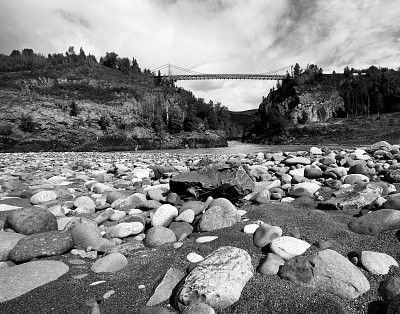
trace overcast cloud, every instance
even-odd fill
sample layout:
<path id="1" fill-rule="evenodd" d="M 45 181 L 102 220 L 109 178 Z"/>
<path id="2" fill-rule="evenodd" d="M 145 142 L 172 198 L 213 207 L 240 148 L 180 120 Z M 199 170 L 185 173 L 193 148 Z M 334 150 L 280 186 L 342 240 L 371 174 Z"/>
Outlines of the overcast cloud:
<path id="1" fill-rule="evenodd" d="M 114 50 L 120 57 L 135 57 L 141 67 L 153 69 L 167 63 L 203 73 L 263 73 L 297 63 L 304 67 L 309 63 L 317 64 L 328 74 L 333 70 L 342 71 L 345 66 L 360 68 L 374 65 L 398 69 L 400 65 L 400 6 L 397 0 L 112 0 L 0 0 L 0 53 L 10 54 L 13 49 L 31 48 L 36 52 L 44 53 L 64 52 L 73 45 L 78 52 L 80 47 L 98 57 Z M 222 103 L 232 110 L 255 109 L 274 83 L 270 81 L 184 81 L 177 84 L 193 91 L 196 96 Z"/>

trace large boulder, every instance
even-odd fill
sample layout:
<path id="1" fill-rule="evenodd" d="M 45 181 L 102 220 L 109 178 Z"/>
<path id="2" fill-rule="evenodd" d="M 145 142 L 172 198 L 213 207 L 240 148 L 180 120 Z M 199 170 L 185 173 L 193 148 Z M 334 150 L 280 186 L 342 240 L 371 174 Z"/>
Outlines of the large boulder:
<path id="1" fill-rule="evenodd" d="M 27 235 L 49 231 L 53 231 L 58 229 L 57 219 L 52 213 L 45 209 L 38 207 L 28 207 L 13 211 L 8 214 L 4 225 L 4 229 L 9 228 L 14 230 L 15 232 Z"/>
<path id="2" fill-rule="evenodd" d="M 198 197 L 205 193 L 212 194 L 215 196 L 221 196 L 229 198 L 229 199 L 236 198 L 246 195 L 253 191 L 255 184 L 246 170 L 243 166 L 237 166 L 231 167 L 219 164 L 211 164 L 197 171 L 184 172 L 170 179 L 170 190 L 180 195 L 193 195 Z"/>
<path id="3" fill-rule="evenodd" d="M 211 231 L 216 230 L 234 225 L 237 222 L 241 220 L 241 218 L 236 208 L 228 199 L 223 198 L 219 198 L 214 200 L 210 203 L 209 207 L 206 211 L 202 216 L 199 225 L 199 231 Z"/>
<path id="4" fill-rule="evenodd" d="M 178 284 L 174 298 L 174 306 L 181 312 L 188 306 L 195 303 L 203 303 L 207 304 L 213 308 L 219 310 L 227 308 L 238 300 L 244 287 L 249 279 L 253 276 L 253 268 L 250 255 L 245 251 L 241 249 L 229 246 L 224 246 L 214 251 L 203 260 Z"/>
<path id="5" fill-rule="evenodd" d="M 368 281 L 361 271 L 346 258 L 332 249 L 327 249 L 310 256 L 306 256 L 296 257 L 288 261 L 280 268 L 279 275 L 282 278 L 293 282 L 303 286 L 312 288 L 321 291 L 329 292 L 343 298 L 350 299 L 355 299 L 370 289 L 370 285 Z"/>

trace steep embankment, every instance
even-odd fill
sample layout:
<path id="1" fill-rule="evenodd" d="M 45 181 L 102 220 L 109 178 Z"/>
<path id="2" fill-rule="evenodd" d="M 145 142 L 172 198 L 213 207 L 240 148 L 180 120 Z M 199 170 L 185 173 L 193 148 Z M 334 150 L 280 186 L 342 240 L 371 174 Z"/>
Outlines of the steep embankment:
<path id="1" fill-rule="evenodd" d="M 181 96 L 174 87 L 155 86 L 152 82 L 138 81 L 133 83 L 118 71 L 97 64 L 91 67 L 85 66 L 64 69 L 60 71 L 21 71 L 0 73 L 0 151 L 58 151 L 75 150 L 79 151 L 102 150 L 121 150 L 227 146 L 225 132 L 220 130 L 194 129 L 183 132 L 182 127 L 177 131 L 172 132 L 168 129 L 175 120 L 170 117 L 184 117 L 185 108 Z"/>

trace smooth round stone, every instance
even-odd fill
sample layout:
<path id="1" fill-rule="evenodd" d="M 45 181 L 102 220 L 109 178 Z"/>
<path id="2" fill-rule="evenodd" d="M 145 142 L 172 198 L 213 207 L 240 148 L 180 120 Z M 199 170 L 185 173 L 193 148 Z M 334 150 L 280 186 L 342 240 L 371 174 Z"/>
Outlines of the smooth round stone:
<path id="1" fill-rule="evenodd" d="M 225 212 L 232 212 L 237 213 L 237 208 L 233 205 L 231 201 L 225 198 L 219 198 L 212 200 L 210 204 L 208 205 L 208 209 L 214 207 L 214 206 L 218 206 L 224 209 Z"/>
<path id="2" fill-rule="evenodd" d="M 392 209 L 379 209 L 381 210 L 374 211 L 360 217 L 354 219 L 348 224 L 348 228 L 352 231 L 356 233 L 362 234 L 375 235 L 386 231 L 400 229 L 400 211 Z"/>
<path id="3" fill-rule="evenodd" d="M 166 202 L 166 198 L 165 194 L 169 189 L 169 188 L 161 186 L 156 186 L 158 187 L 153 187 L 147 190 L 147 194 L 149 198 L 149 199 L 154 200 L 160 202 Z"/>
<path id="4" fill-rule="evenodd" d="M 311 245 L 305 241 L 292 237 L 286 236 L 282 236 L 271 241 L 270 246 L 270 250 L 281 257 L 285 260 L 288 260 L 296 256 L 303 254 Z"/>
<path id="5" fill-rule="evenodd" d="M 195 216 L 200 214 L 206 207 L 204 202 L 198 201 L 189 201 L 182 205 L 179 209 L 179 213 L 181 213 L 188 209 L 194 210 Z"/>
<path id="6" fill-rule="evenodd" d="M 181 199 L 179 195 L 173 192 L 172 192 L 168 194 L 166 198 L 166 202 L 170 204 L 175 206 L 176 205 L 180 202 Z"/>
<path id="7" fill-rule="evenodd" d="M 197 263 L 205 259 L 200 255 L 194 252 L 190 252 L 192 253 L 189 253 L 186 257 L 189 262 L 193 263 Z"/>
<path id="8" fill-rule="evenodd" d="M 178 211 L 176 207 L 170 204 L 164 204 L 159 207 L 155 212 L 151 223 L 153 227 L 156 226 L 161 226 L 165 227 L 169 226 L 169 225 L 174 218 L 178 216 Z"/>
<path id="9" fill-rule="evenodd" d="M 213 241 L 219 238 L 217 237 L 219 236 L 203 236 L 201 237 L 200 237 L 196 239 L 196 243 L 205 243 Z"/>
<path id="10" fill-rule="evenodd" d="M 321 149 L 317 147 L 311 147 L 309 151 L 311 155 L 322 155 L 323 153 Z"/>
<path id="11" fill-rule="evenodd" d="M 172 222 L 169 226 L 168 228 L 172 230 L 174 232 L 177 239 L 180 239 L 182 235 L 186 234 L 186 236 L 192 233 L 193 231 L 193 226 L 185 222 Z"/>
<path id="12" fill-rule="evenodd" d="M 316 166 L 308 166 L 304 168 L 304 177 L 310 179 L 317 179 L 321 177 L 322 176 L 322 172 L 320 168 Z"/>
<path id="13" fill-rule="evenodd" d="M 189 223 L 192 223 L 194 221 L 195 215 L 194 211 L 192 209 L 188 209 L 186 210 L 180 214 L 175 219 L 175 221 L 181 221 Z"/>
<path id="14" fill-rule="evenodd" d="M 9 254 L 11 251 L 21 239 L 25 237 L 26 236 L 18 233 L 0 231 L 0 261 L 7 261 L 9 258 Z"/>
<path id="15" fill-rule="evenodd" d="M 126 195 L 118 191 L 112 191 L 108 193 L 107 192 L 106 198 L 106 202 L 110 204 L 114 203 L 117 200 L 121 199 L 125 199 L 126 197 Z"/>
<path id="16" fill-rule="evenodd" d="M 391 256 L 387 254 L 378 252 L 368 251 L 361 251 L 361 263 L 367 271 L 377 275 L 384 275 L 388 274 L 391 266 L 399 267 L 399 266 L 396 260 Z"/>
<path id="17" fill-rule="evenodd" d="M 94 224 L 88 223 L 82 222 L 84 223 L 79 223 L 70 229 L 73 237 L 75 247 L 79 247 L 85 249 L 88 247 L 96 247 L 101 239 L 102 239 L 102 235 L 98 227 Z"/>
<path id="18" fill-rule="evenodd" d="M 99 259 L 92 265 L 91 269 L 92 271 L 97 273 L 108 272 L 115 272 L 121 270 L 127 266 L 128 265 L 128 261 L 124 255 L 120 253 L 116 252 L 105 256 Z"/>
<path id="19" fill-rule="evenodd" d="M 283 161 L 287 165 L 298 165 L 296 164 L 305 165 L 310 165 L 310 163 L 311 163 L 309 159 L 305 157 L 291 157 L 293 158 L 289 158 Z"/>
<path id="20" fill-rule="evenodd" d="M 115 210 L 114 210 L 113 214 L 108 218 L 112 221 L 118 221 L 120 220 L 126 216 L 126 212 L 125 211 Z"/>
<path id="21" fill-rule="evenodd" d="M 48 202 L 53 201 L 57 199 L 57 194 L 53 191 L 40 191 L 32 196 L 30 199 L 31 204 L 35 205 L 40 204 L 42 204 Z"/>
<path id="22" fill-rule="evenodd" d="M 342 182 L 345 184 L 349 184 L 353 185 L 357 182 L 364 182 L 368 183 L 370 181 L 368 177 L 362 174 L 350 174 L 341 178 Z"/>
<path id="23" fill-rule="evenodd" d="M 146 232 L 146 236 L 143 242 L 147 247 L 154 248 L 170 242 L 176 242 L 176 237 L 175 233 L 171 230 L 165 227 L 161 226 L 155 226 L 151 228 Z"/>
<path id="24" fill-rule="evenodd" d="M 368 173 L 368 167 L 366 165 L 362 164 L 356 164 L 352 166 L 351 166 L 348 171 L 348 174 L 362 174 L 364 175 Z"/>
<path id="25" fill-rule="evenodd" d="M 174 243 L 173 244 L 173 248 L 177 249 L 181 247 L 183 244 L 183 242 L 176 242 Z"/>
<path id="26" fill-rule="evenodd" d="M 321 185 L 316 183 L 310 182 L 302 182 L 304 183 L 299 183 L 294 186 L 295 189 L 302 188 L 306 190 L 309 194 L 314 195 L 321 187 Z"/>
<path id="27" fill-rule="evenodd" d="M 127 237 L 131 235 L 136 235 L 140 233 L 144 230 L 144 225 L 140 222 L 123 222 L 111 227 L 107 230 L 107 233 L 110 237 L 115 238 L 123 238 Z"/>
<path id="28" fill-rule="evenodd" d="M 389 196 L 386 201 L 386 202 L 383 203 L 382 206 L 383 209 L 393 209 L 400 210 L 400 194 L 396 194 Z"/>
<path id="29" fill-rule="evenodd" d="M 254 233 L 253 238 L 253 242 L 256 247 L 261 248 L 265 247 L 266 246 L 271 243 L 271 241 L 282 236 L 283 232 L 281 228 L 277 226 L 272 226 L 268 224 L 262 223 L 256 230 Z"/>
<path id="30" fill-rule="evenodd" d="M 98 226 L 102 224 L 108 220 L 109 220 L 112 215 L 114 214 L 114 210 L 111 208 L 107 208 L 98 215 L 94 220 Z"/>
<path id="31" fill-rule="evenodd" d="M 38 207 L 29 207 L 25 208 L 19 209 L 9 212 L 6 218 L 4 225 L 4 229 L 10 228 L 16 232 L 22 234 L 27 235 L 49 231 L 58 230 L 57 218 L 51 213 L 46 209 Z"/>
<path id="32" fill-rule="evenodd" d="M 392 276 L 382 282 L 379 288 L 379 293 L 386 302 L 390 302 L 393 298 L 400 294 L 400 278 L 398 277 Z"/>
<path id="33" fill-rule="evenodd" d="M 298 198 L 304 196 L 312 197 L 312 194 L 306 189 L 302 187 L 298 187 L 294 186 L 293 189 L 287 192 L 287 195 L 291 197 Z"/>
<path id="34" fill-rule="evenodd" d="M 94 213 L 96 205 L 94 200 L 91 197 L 87 196 L 80 196 L 75 200 L 73 204 L 75 208 L 79 209 L 78 211 L 82 213 Z"/>
<path id="35" fill-rule="evenodd" d="M 267 257 L 266 258 L 257 269 L 257 272 L 267 275 L 274 275 L 278 274 L 280 266 L 284 265 L 285 263 L 284 259 L 283 259 L 279 256 L 273 253 L 268 253 Z"/>
<path id="36" fill-rule="evenodd" d="M 258 224 L 249 224 L 245 226 L 244 225 L 243 231 L 244 233 L 249 234 L 254 234 L 254 232 L 258 229 L 260 225 Z"/>
<path id="37" fill-rule="evenodd" d="M 97 193 L 102 194 L 106 192 L 110 192 L 114 190 L 114 188 L 107 185 L 103 183 L 95 183 L 91 188 L 94 193 Z"/>

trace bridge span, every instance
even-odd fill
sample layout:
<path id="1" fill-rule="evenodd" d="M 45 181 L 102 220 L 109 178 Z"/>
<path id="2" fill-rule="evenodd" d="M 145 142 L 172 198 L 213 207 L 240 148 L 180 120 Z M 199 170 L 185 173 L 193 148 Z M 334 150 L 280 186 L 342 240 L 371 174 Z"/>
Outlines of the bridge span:
<path id="1" fill-rule="evenodd" d="M 211 74 L 201 73 L 189 70 L 170 64 L 167 64 L 153 70 L 152 72 L 155 77 L 165 78 L 170 79 L 175 81 L 182 80 L 282 80 L 286 78 L 288 74 L 292 76 L 292 66 L 288 66 L 277 70 L 265 73 L 257 74 Z"/>

